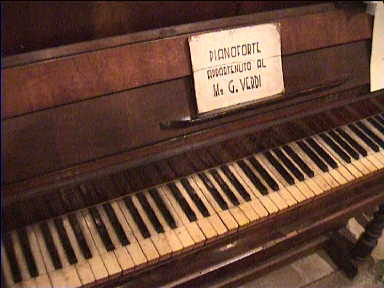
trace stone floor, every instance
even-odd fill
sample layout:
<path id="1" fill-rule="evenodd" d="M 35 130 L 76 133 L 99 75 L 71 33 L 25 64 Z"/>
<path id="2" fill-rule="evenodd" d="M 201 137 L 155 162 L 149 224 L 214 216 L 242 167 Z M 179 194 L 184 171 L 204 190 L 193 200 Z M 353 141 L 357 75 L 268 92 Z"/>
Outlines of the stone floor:
<path id="1" fill-rule="evenodd" d="M 325 252 L 321 249 L 310 255 L 294 262 L 270 273 L 262 277 L 239 286 L 236 288 L 328 288 L 332 287 L 339 288 L 384 288 L 384 235 L 382 235 L 377 246 L 373 252 L 371 257 L 365 262 L 358 264 L 359 273 L 357 277 L 353 280 L 348 279 L 332 262 Z M 358 217 L 350 219 L 346 230 L 351 236 L 358 237 L 363 230 L 363 226 L 368 222 L 370 216 L 362 215 Z"/>

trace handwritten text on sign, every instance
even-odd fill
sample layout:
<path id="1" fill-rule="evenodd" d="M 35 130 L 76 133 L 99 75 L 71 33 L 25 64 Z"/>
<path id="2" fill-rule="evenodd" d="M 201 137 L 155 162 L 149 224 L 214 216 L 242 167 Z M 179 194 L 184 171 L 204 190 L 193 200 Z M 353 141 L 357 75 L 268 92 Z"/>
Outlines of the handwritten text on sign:
<path id="1" fill-rule="evenodd" d="M 281 45 L 279 24 L 273 23 L 203 34 L 190 37 L 189 41 L 194 79 L 198 112 L 202 113 L 239 104 L 257 100 L 282 93 L 284 88 L 281 58 Z"/>

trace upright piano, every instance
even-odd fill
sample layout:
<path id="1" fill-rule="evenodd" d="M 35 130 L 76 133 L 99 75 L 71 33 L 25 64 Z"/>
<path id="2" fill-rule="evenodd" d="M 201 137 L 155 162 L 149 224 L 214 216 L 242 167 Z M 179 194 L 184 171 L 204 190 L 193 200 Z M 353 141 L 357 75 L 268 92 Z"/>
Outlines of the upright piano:
<path id="1" fill-rule="evenodd" d="M 355 255 L 372 248 L 384 221 L 384 132 L 384 90 L 370 93 L 370 60 L 373 18 L 365 12 L 365 7 L 344 7 L 331 2 L 229 17 L 99 39 L 4 57 L 2 65 L 2 87 L 3 171 L 2 193 L 3 229 L 1 247 L 3 287 L 195 287 L 229 287 L 241 283 L 330 242 L 331 232 L 343 227 L 349 218 L 368 210 L 380 207 L 371 223 L 372 234 L 367 233 Z M 275 99 L 209 115 L 197 115 L 188 39 L 190 35 L 271 22 L 280 22 L 282 63 L 285 89 L 284 95 Z"/>

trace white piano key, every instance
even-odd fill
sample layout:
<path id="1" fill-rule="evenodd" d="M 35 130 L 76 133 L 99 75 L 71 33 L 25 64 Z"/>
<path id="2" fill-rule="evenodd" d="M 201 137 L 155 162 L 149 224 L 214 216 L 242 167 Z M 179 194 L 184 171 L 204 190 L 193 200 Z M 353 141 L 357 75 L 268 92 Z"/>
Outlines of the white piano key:
<path id="1" fill-rule="evenodd" d="M 62 269 L 60 269 L 56 270 L 53 264 L 51 259 L 46 245 L 40 228 L 39 229 L 38 225 L 34 225 L 32 228 L 36 237 L 45 266 L 47 270 L 48 275 L 51 281 L 53 287 L 67 287 L 68 285 L 65 274 L 63 273 Z"/>
<path id="2" fill-rule="evenodd" d="M 382 157 L 380 152 L 376 152 L 374 151 L 359 137 L 346 125 L 345 126 L 341 126 L 340 129 L 341 129 L 346 133 L 360 145 L 367 151 L 367 156 L 366 158 L 372 163 L 379 169 L 380 169 L 384 168 L 384 157 Z"/>
<path id="3" fill-rule="evenodd" d="M 232 173 L 233 173 L 248 193 L 260 201 L 260 202 L 268 212 L 269 214 L 273 214 L 279 211 L 279 209 L 273 201 L 267 196 L 266 195 L 262 195 L 254 186 L 235 161 L 227 164 Z"/>
<path id="4" fill-rule="evenodd" d="M 341 175 L 345 178 L 345 182 L 339 184 L 345 184 L 356 179 L 357 177 L 361 176 L 361 173 L 357 171 L 355 167 L 351 165 L 350 165 L 342 160 L 337 153 L 332 150 L 320 136 L 317 135 L 313 137 L 318 144 L 331 156 L 338 165 L 338 168 L 334 169 L 335 170 L 339 171 Z"/>
<path id="5" fill-rule="evenodd" d="M 353 175 L 347 170 L 344 166 L 338 165 L 338 167 L 334 169 L 324 161 L 327 165 L 329 169 L 329 174 L 336 180 L 339 185 L 337 186 L 343 185 L 354 179 Z M 311 137 L 327 154 L 333 158 L 333 154 L 328 152 L 328 150 L 326 146 L 317 135 Z M 314 149 L 312 150 L 322 159 L 319 153 Z M 335 160 L 337 164 L 337 162 L 334 158 L 333 160 Z"/>
<path id="6" fill-rule="evenodd" d="M 29 243 L 30 243 L 31 251 L 35 260 L 36 266 L 38 271 L 38 275 L 35 279 L 37 288 L 38 287 L 53 287 L 53 286 L 47 272 L 43 258 L 40 251 L 39 244 L 38 244 L 36 236 L 31 226 L 27 226 L 25 229 Z"/>
<path id="7" fill-rule="evenodd" d="M 153 210 L 157 218 L 162 226 L 164 230 L 164 234 L 167 240 L 172 251 L 173 256 L 174 255 L 182 251 L 184 247 L 182 243 L 172 228 L 170 228 L 168 224 L 164 218 L 161 212 L 158 208 L 155 202 L 147 191 L 143 192 L 149 204 Z"/>
<path id="8" fill-rule="evenodd" d="M 296 142 L 293 142 L 289 144 L 292 148 L 310 168 L 314 171 L 315 175 L 312 179 L 325 191 L 323 192 L 328 191 L 332 190 L 332 189 L 340 186 L 340 185 L 332 176 L 329 171 L 324 173 L 301 148 Z M 309 148 L 310 149 L 316 154 L 314 150 L 308 146 Z"/>
<path id="9" fill-rule="evenodd" d="M 369 129 L 375 134 L 382 140 L 384 141 L 384 137 L 382 136 L 381 131 L 380 131 L 368 121 L 366 119 L 362 119 L 361 122 Z M 380 149 L 379 153 L 384 156 L 384 149 L 379 144 Z"/>
<path id="10" fill-rule="evenodd" d="M 284 185 L 282 181 L 286 182 L 269 162 L 262 153 L 252 154 L 259 163 L 275 181 L 279 186 L 279 190 L 275 191 L 270 188 L 268 184 L 256 170 L 252 165 L 252 168 L 254 172 L 258 177 L 262 179 L 263 183 L 268 189 L 269 196 L 272 200 L 279 208 L 281 210 L 298 203 L 298 201 L 302 201 L 306 199 L 305 198 L 298 189 L 294 186 L 290 187 L 290 185 Z M 250 166 L 252 164 L 247 160 Z"/>
<path id="11" fill-rule="evenodd" d="M 147 263 L 147 259 L 144 254 L 139 244 L 126 220 L 124 215 L 117 201 L 112 201 L 114 202 L 111 202 L 112 209 L 114 210 L 115 214 L 119 221 L 130 243 L 126 247 L 135 265 L 134 269 L 138 269 L 137 268 L 142 266 Z"/>
<path id="12" fill-rule="evenodd" d="M 218 233 L 211 222 L 201 214 L 199 209 L 195 206 L 192 200 L 189 196 L 187 192 L 179 181 L 174 181 L 175 184 L 179 190 L 181 194 L 187 202 L 195 214 L 197 219 L 196 222 L 205 236 L 207 240 L 211 240 L 217 237 Z"/>
<path id="13" fill-rule="evenodd" d="M 206 241 L 206 238 L 204 234 L 201 230 L 196 221 L 190 222 L 186 215 L 177 202 L 171 194 L 171 192 L 167 186 L 163 185 L 158 187 L 159 194 L 160 194 L 163 199 L 167 199 L 178 217 L 183 224 L 183 225 L 186 229 L 196 245 L 204 245 Z"/>
<path id="14" fill-rule="evenodd" d="M 312 179 L 317 176 L 312 177 L 312 178 L 310 177 L 297 165 L 296 164 L 289 154 L 283 149 L 281 149 L 282 153 L 284 153 L 287 158 L 289 159 L 295 164 L 296 168 L 300 170 L 304 176 L 305 180 L 304 181 L 309 188 L 317 195 L 321 194 L 329 189 L 329 186 L 326 190 L 317 183 L 314 181 L 316 180 Z M 285 145 L 290 147 L 301 159 L 305 164 L 304 158 L 303 160 L 302 158 L 298 152 L 291 148 L 290 143 L 289 144 L 285 144 Z M 313 171 L 313 170 L 308 163 L 306 163 L 309 168 Z"/>
<path id="15" fill-rule="evenodd" d="M 217 171 L 220 176 L 229 188 L 234 194 L 240 203 L 239 206 L 251 222 L 252 222 L 260 218 L 259 214 L 255 210 L 251 204 L 249 200 L 249 202 L 245 200 L 244 199 L 237 190 L 232 184 L 231 182 L 220 168 L 217 168 Z"/>
<path id="16" fill-rule="evenodd" d="M 202 180 L 196 175 L 191 175 L 189 178 L 193 181 L 194 181 L 197 186 L 198 187 L 200 192 L 204 195 L 207 200 L 219 216 L 222 221 L 228 229 L 229 231 L 233 231 L 238 230 L 239 226 L 237 222 L 232 215 L 229 210 L 222 210 L 221 208 L 212 195 L 205 186 Z"/>
<path id="17" fill-rule="evenodd" d="M 285 181 L 284 177 L 279 178 L 279 180 L 288 190 L 291 188 L 290 192 L 295 198 L 298 202 L 300 202 L 306 199 L 310 199 L 314 197 L 316 195 L 315 194 L 310 185 L 308 185 L 306 180 L 301 181 L 298 179 L 296 177 L 285 164 L 277 155 L 274 151 L 270 150 L 271 153 L 279 162 L 292 176 L 295 180 L 295 184 L 291 185 Z M 292 166 L 293 164 L 295 168 L 301 172 L 298 166 L 295 162 L 291 160 Z M 291 158 L 286 155 L 286 154 L 282 148 L 279 150 L 289 159 Z M 305 180 L 306 176 L 304 172 L 302 172 Z M 275 170 L 277 173 L 276 169 Z"/>
<path id="18" fill-rule="evenodd" d="M 158 233 L 153 226 L 148 217 L 144 209 L 141 205 L 141 204 L 137 198 L 136 195 L 132 195 L 132 200 L 151 235 L 151 239 L 157 250 L 161 259 L 169 258 L 171 255 L 172 251 L 163 233 Z"/>
<path id="19" fill-rule="evenodd" d="M 90 213 L 87 208 L 87 210 L 82 210 L 81 213 L 83 217 L 88 228 L 90 234 L 95 244 L 95 246 L 99 254 L 102 259 L 110 277 L 114 277 L 121 274 L 122 270 L 119 264 L 113 251 L 107 251 L 94 223 L 92 217 Z"/>
<path id="20" fill-rule="evenodd" d="M 229 232 L 229 231 L 225 224 L 220 218 L 219 216 L 213 208 L 202 192 L 201 192 L 199 187 L 194 180 L 190 177 L 187 178 L 187 179 L 191 186 L 194 190 L 198 196 L 200 200 L 201 200 L 208 211 L 210 215 L 208 218 L 214 227 L 218 234 L 218 235 L 222 235 Z"/>
<path id="21" fill-rule="evenodd" d="M 11 241 L 12 241 L 15 253 L 15 257 L 16 257 L 20 272 L 21 272 L 21 276 L 23 280 L 23 286 L 32 288 L 37 287 L 36 284 L 35 280 L 31 277 L 29 273 L 27 264 L 25 259 L 23 253 L 16 231 L 11 231 L 13 232 L 10 232 Z"/>
<path id="22" fill-rule="evenodd" d="M 103 269 L 104 273 L 98 273 L 98 268 L 93 271 L 87 259 L 85 259 L 82 253 L 79 245 L 77 242 L 76 237 L 71 226 L 67 216 L 63 216 L 63 225 L 75 254 L 78 262 L 74 264 L 79 276 L 80 282 L 81 280 L 82 285 L 86 285 L 95 282 L 96 280 L 100 280 L 108 276 L 103 263 L 101 263 Z M 101 258 L 100 261 L 101 262 Z"/>
<path id="23" fill-rule="evenodd" d="M 134 267 L 134 263 L 130 255 L 125 246 L 122 246 L 122 245 L 115 232 L 113 229 L 112 224 L 111 224 L 107 215 L 102 206 L 101 205 L 97 207 L 97 208 L 101 217 L 102 218 L 106 228 L 114 246 L 115 246 L 115 250 L 112 252 L 115 254 L 116 258 L 122 269 L 123 273 L 125 273 L 131 271 Z"/>
<path id="24" fill-rule="evenodd" d="M 211 174 L 207 171 L 206 174 L 221 196 L 226 202 L 228 206 L 228 208 L 233 217 L 236 221 L 238 223 L 239 227 L 241 227 L 249 225 L 250 221 L 250 219 L 249 219 L 241 208 L 234 205 L 229 198 L 224 192 L 223 190 L 218 183 Z"/>
<path id="25" fill-rule="evenodd" d="M 340 144 L 335 141 L 334 141 L 336 145 L 350 157 L 351 161 L 351 163 L 346 163 L 339 155 L 338 158 L 346 167 L 352 174 L 358 178 L 368 174 L 370 173 L 370 171 L 368 167 L 366 167 L 365 162 L 361 160 L 367 160 L 362 157 L 359 157 L 359 159 L 355 159 L 347 153 L 347 152 Z M 330 133 L 323 133 L 329 136 L 328 137 L 332 139 L 332 137 L 328 134 Z"/>
<path id="26" fill-rule="evenodd" d="M 105 260 L 99 252 L 97 248 L 96 249 L 96 244 L 93 238 L 86 222 L 82 214 L 82 211 L 78 211 L 75 215 L 77 219 L 82 231 L 92 256 L 88 261 L 90 265 L 95 276 L 96 280 L 109 277 L 109 272 L 107 267 L 106 266 Z"/>
<path id="27" fill-rule="evenodd" d="M 233 175 L 239 182 L 240 184 L 249 195 L 251 199 L 249 202 L 251 206 L 260 217 L 264 217 L 269 215 L 268 211 L 266 209 L 261 203 L 255 196 L 253 193 L 247 191 L 247 186 L 241 178 L 241 177 L 233 172 L 229 165 L 226 164 L 228 168 Z M 226 175 L 222 172 L 221 171 L 222 175 Z M 227 184 L 230 182 L 229 179 Z M 238 191 L 237 192 L 240 194 Z"/>
<path id="28" fill-rule="evenodd" d="M 10 266 L 9 260 L 5 252 L 5 250 L 2 242 L 1 244 L 1 254 L 2 266 L 4 274 L 5 279 L 7 284 L 8 284 L 8 288 L 28 288 L 22 285 L 24 284 L 21 282 L 19 282 L 15 283 L 13 278 Z"/>
<path id="29" fill-rule="evenodd" d="M 184 251 L 191 249 L 195 247 L 195 243 L 193 239 L 184 225 L 177 213 L 172 206 L 167 197 L 163 195 L 163 191 L 161 189 L 157 188 L 159 195 L 165 204 L 169 212 L 170 212 L 174 219 L 177 227 L 174 231 L 182 243 L 184 248 Z"/>
<path id="30" fill-rule="evenodd" d="M 130 229 L 137 240 L 143 252 L 146 257 L 147 261 L 148 264 L 153 263 L 158 261 L 160 256 L 151 239 L 152 238 L 144 238 L 141 233 L 125 204 L 123 200 L 119 200 L 118 203 L 121 210 L 130 228 Z"/>
<path id="31" fill-rule="evenodd" d="M 248 159 L 243 159 L 247 164 L 260 181 L 268 190 L 268 195 L 265 196 L 269 198 L 270 198 L 273 203 L 277 206 L 279 210 L 281 210 L 285 209 L 290 206 L 279 194 L 272 190 L 266 182 L 256 170 L 253 166 Z M 254 154 L 255 158 L 259 161 L 261 160 L 257 157 L 261 156 L 260 152 L 259 154 Z M 281 191 L 280 192 L 284 191 L 283 187 L 280 187 Z M 265 164 L 261 162 L 261 165 L 265 166 Z M 291 203 L 291 205 L 295 204 L 296 202 Z M 294 201 L 294 200 L 291 196 L 291 200 Z"/>
<path id="32" fill-rule="evenodd" d="M 58 252 L 63 267 L 64 268 L 60 269 L 64 275 L 66 282 L 67 287 L 79 287 L 82 285 L 76 270 L 75 266 L 70 264 L 65 254 L 65 252 L 60 240 L 59 235 L 53 222 L 53 220 L 48 220 L 47 223 L 48 226 L 52 236 L 54 244 Z"/>

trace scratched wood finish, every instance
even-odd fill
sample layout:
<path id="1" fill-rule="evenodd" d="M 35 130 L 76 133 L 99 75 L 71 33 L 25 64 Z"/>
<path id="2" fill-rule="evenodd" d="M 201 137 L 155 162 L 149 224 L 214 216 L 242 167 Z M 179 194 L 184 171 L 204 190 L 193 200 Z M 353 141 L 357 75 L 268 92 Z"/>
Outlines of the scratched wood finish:
<path id="1" fill-rule="evenodd" d="M 159 125 L 162 121 L 180 119 L 189 115 L 188 101 L 192 89 L 190 77 L 135 89 L 110 96 L 97 98 L 90 100 L 21 116 L 3 121 L 5 147 L 4 152 L 8 163 L 5 167 L 6 183 L 11 183 L 69 167 L 78 164 L 167 140 L 179 136 L 185 136 L 196 131 L 211 128 L 223 123 L 216 120 L 190 128 L 162 130 Z M 309 88 L 345 77 L 351 88 L 363 85 L 369 82 L 368 56 L 367 43 L 363 41 L 324 49 L 283 57 L 283 66 L 287 93 Z M 233 117 L 224 121 L 237 119 Z"/>
<path id="2" fill-rule="evenodd" d="M 2 77 L 3 84 L 2 91 L 5 96 L 2 114 L 3 119 L 46 108 L 73 102 L 163 81 L 187 76 L 191 74 L 191 66 L 187 38 L 189 34 L 143 43 L 138 43 L 60 58 L 54 61 L 45 61 L 29 65 L 4 69 Z M 335 10 L 328 12 L 281 19 L 282 54 L 287 55 L 334 45 L 371 38 L 372 20 L 368 14 L 361 12 L 352 14 L 344 10 Z"/>

